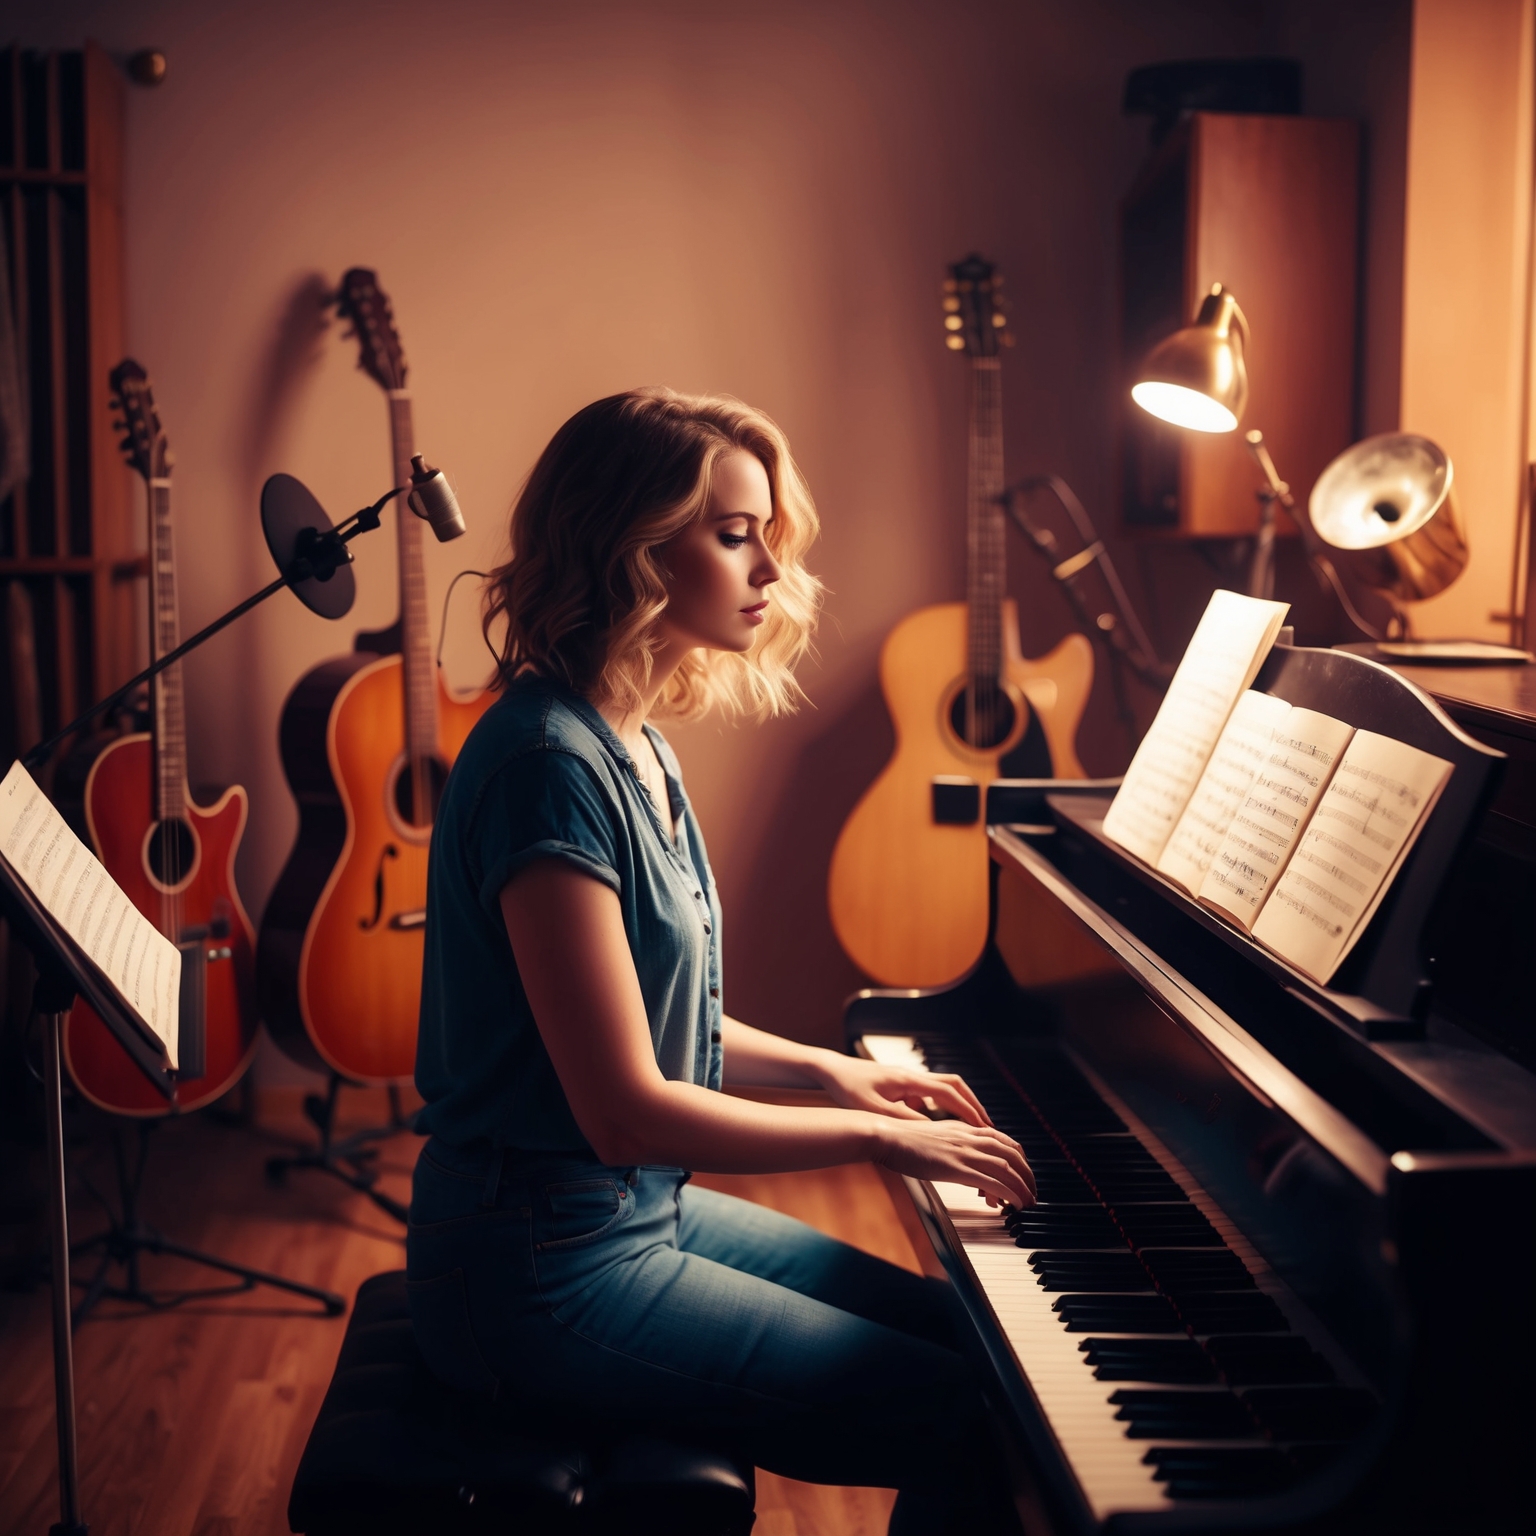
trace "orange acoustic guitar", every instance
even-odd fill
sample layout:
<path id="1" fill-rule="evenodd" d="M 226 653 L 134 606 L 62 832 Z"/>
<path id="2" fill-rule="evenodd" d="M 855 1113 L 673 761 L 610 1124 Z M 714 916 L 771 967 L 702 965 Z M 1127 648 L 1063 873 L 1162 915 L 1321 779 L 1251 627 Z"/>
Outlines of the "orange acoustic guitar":
<path id="1" fill-rule="evenodd" d="M 86 780 L 84 802 L 91 843 L 104 866 L 143 914 L 171 940 L 205 939 L 208 946 L 206 981 L 206 1051 L 203 1075 L 178 1081 L 176 1107 L 192 1110 L 219 1097 L 238 1080 L 253 1058 L 258 1024 L 254 1001 L 253 929 L 233 883 L 234 859 L 249 814 L 246 792 L 232 786 L 212 806 L 195 805 L 188 792 L 182 675 L 179 662 L 150 682 L 151 732 L 120 737 L 97 757 Z M 113 370 L 110 380 L 127 429 L 122 449 L 148 487 L 150 535 L 151 660 L 164 655 L 179 644 L 171 511 L 171 456 L 144 369 L 130 358 Z M 66 1025 L 62 1047 L 69 1072 L 85 1098 L 118 1114 L 147 1117 L 166 1114 L 165 1103 L 89 1005 L 77 1000 Z"/>
<path id="2" fill-rule="evenodd" d="M 974 255 L 951 267 L 943 304 L 949 347 L 966 352 L 970 366 L 967 602 L 929 606 L 906 617 L 889 636 L 882 650 L 879 676 L 898 740 L 894 756 L 849 816 L 832 854 L 828 901 L 834 928 L 846 952 L 868 974 L 887 986 L 930 987 L 952 982 L 978 961 L 986 944 L 988 918 L 987 843 L 983 809 L 987 784 L 1000 777 L 1083 777 L 1074 742 L 1092 684 L 1093 656 L 1090 640 L 1075 632 L 1038 660 L 1021 657 L 1016 606 L 1006 598 L 999 342 L 1006 326 L 994 267 Z M 946 790 L 958 791 L 963 813 L 956 819 L 935 819 Z"/>
<path id="3" fill-rule="evenodd" d="M 457 699 L 444 687 L 434 662 L 419 520 L 400 509 L 397 518 L 401 617 L 388 630 L 358 636 L 354 653 L 328 660 L 302 678 L 285 703 L 280 728 L 281 760 L 301 813 L 298 837 L 264 914 L 257 954 L 262 1015 L 277 1042 L 295 1059 L 360 1084 L 387 1085 L 408 1081 L 413 1075 L 423 957 L 428 848 L 438 798 L 450 764 L 492 696 Z M 394 485 L 410 482 L 413 432 L 404 358 L 386 297 L 369 269 L 353 268 L 344 275 L 337 303 L 359 339 L 362 367 L 388 394 Z"/>

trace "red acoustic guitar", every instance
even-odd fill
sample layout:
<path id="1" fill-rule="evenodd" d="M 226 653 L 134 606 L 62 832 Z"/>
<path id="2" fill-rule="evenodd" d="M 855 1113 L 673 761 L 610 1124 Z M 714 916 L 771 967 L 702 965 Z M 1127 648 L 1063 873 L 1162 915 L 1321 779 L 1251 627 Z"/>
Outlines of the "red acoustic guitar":
<path id="1" fill-rule="evenodd" d="M 122 737 L 97 756 L 85 783 L 85 813 L 95 853 L 136 906 L 173 942 L 205 937 L 208 947 L 206 982 L 206 1062 L 203 1076 L 178 1080 L 177 1108 L 193 1110 L 225 1093 L 245 1071 L 254 1053 L 257 1025 L 254 997 L 254 934 L 235 887 L 232 869 L 249 810 L 244 788 L 229 787 L 211 807 L 194 804 L 188 791 L 182 675 L 179 662 L 150 682 L 151 732 Z M 130 358 L 113 370 L 111 381 L 126 431 L 122 451 L 148 487 L 150 536 L 151 660 L 166 654 L 180 643 L 171 515 L 171 456 L 144 369 Z M 68 1069 L 80 1091 L 95 1104 L 122 1115 L 163 1116 L 167 1106 L 93 1010 L 79 1000 L 68 1019 L 62 1045 Z"/>
<path id="2" fill-rule="evenodd" d="M 387 1085 L 407 1081 L 413 1075 L 423 957 L 428 849 L 436 805 L 449 765 L 492 696 L 455 698 L 442 682 L 433 658 L 419 518 L 397 513 L 401 617 L 388 631 L 358 636 L 356 652 L 324 662 L 299 681 L 284 706 L 279 742 L 285 771 L 300 808 L 299 836 L 263 916 L 257 960 L 262 1016 L 277 1042 L 295 1059 L 360 1084 Z M 359 338 L 362 368 L 387 392 L 395 485 L 409 482 L 414 442 L 404 357 L 388 303 L 372 271 L 355 267 L 343 276 L 338 305 Z"/>

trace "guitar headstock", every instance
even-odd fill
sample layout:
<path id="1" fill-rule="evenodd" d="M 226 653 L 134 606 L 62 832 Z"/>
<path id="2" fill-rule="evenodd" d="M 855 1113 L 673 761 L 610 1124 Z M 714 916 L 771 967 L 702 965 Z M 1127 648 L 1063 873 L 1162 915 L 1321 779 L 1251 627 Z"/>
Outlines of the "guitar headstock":
<path id="1" fill-rule="evenodd" d="M 943 306 L 946 345 L 953 351 L 963 351 L 972 358 L 997 356 L 1000 346 L 1011 343 L 1012 338 L 1006 334 L 1006 306 L 1000 295 L 1003 279 L 992 264 L 974 253 L 949 267 L 949 275 L 943 286 Z"/>
<path id="2" fill-rule="evenodd" d="M 357 267 L 348 270 L 343 276 L 336 300 L 340 314 L 351 323 L 360 348 L 359 366 L 384 390 L 404 389 L 407 366 L 395 327 L 389 300 L 379 286 L 374 270 Z"/>
<path id="3" fill-rule="evenodd" d="M 115 406 L 122 412 L 122 420 L 113 424 L 125 434 L 119 447 L 130 465 L 145 481 L 168 478 L 173 462 L 167 439 L 158 417 L 147 373 L 139 363 L 129 357 L 118 364 L 108 375 Z"/>

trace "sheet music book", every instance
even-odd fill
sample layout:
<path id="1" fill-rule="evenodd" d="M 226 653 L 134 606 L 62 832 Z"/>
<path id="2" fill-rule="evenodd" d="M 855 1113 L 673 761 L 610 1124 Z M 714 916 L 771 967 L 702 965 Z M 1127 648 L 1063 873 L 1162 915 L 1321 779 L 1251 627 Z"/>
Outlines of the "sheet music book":
<path id="1" fill-rule="evenodd" d="M 1276 725 L 1257 771 L 1197 892 L 1199 901 L 1216 909 L 1246 931 L 1251 930 L 1268 895 L 1296 849 L 1355 730 L 1348 724 L 1312 710 L 1288 707 Z"/>
<path id="2" fill-rule="evenodd" d="M 1443 759 L 1375 732 L 1356 731 L 1292 856 L 1253 925 L 1253 936 L 1320 984 L 1326 984 L 1374 915 L 1451 775 L 1453 765 Z"/>
<path id="3" fill-rule="evenodd" d="M 178 1066 L 179 1016 L 182 958 L 176 946 L 146 919 L 81 841 L 18 760 L 0 783 L 0 856 L 123 1007 L 124 1012 L 164 1051 L 170 1069 Z"/>
<path id="4" fill-rule="evenodd" d="M 1273 644 L 1289 606 L 1220 590 L 1214 593 L 1175 674 L 1160 709 L 1136 753 L 1104 821 L 1104 834 L 1148 864 L 1157 865 L 1200 781 L 1239 698 L 1248 689 Z"/>
<path id="5" fill-rule="evenodd" d="M 1269 750 L 1274 729 L 1291 709 L 1285 701 L 1250 689 L 1238 701 L 1195 789 L 1155 867 L 1193 896 L 1197 894 Z"/>
<path id="6" fill-rule="evenodd" d="M 1452 773 L 1452 763 L 1414 747 L 1247 688 L 1272 643 L 1284 606 L 1217 592 L 1195 635 L 1163 707 L 1139 749 L 1103 825 L 1104 834 L 1322 986 L 1329 982 L 1369 923 Z M 1241 676 L 1224 714 L 1221 701 Z"/>

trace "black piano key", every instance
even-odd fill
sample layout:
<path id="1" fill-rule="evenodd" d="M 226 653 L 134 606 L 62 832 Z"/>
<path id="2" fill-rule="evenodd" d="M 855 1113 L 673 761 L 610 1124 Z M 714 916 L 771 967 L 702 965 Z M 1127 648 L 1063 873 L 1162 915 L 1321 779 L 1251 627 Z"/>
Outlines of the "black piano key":
<path id="1" fill-rule="evenodd" d="M 1128 1292 L 1153 1290 L 1153 1283 L 1144 1266 L 1127 1249 L 1117 1253 L 1105 1251 L 1044 1251 L 1033 1254 L 1028 1262 L 1039 1276 L 1039 1283 L 1047 1290 L 1090 1292 Z"/>
<path id="2" fill-rule="evenodd" d="M 1198 1335 L 1241 1333 L 1287 1333 L 1289 1327 L 1284 1315 L 1271 1297 L 1255 1290 L 1243 1292 L 1210 1292 L 1173 1296 L 1180 1315 L 1192 1331 Z"/>
<path id="3" fill-rule="evenodd" d="M 1368 1423 L 1377 1410 L 1376 1400 L 1366 1391 L 1334 1385 L 1258 1387 L 1243 1391 L 1242 1400 L 1277 1440 L 1289 1441 L 1328 1442 L 1349 1440 Z"/>
<path id="4" fill-rule="evenodd" d="M 1139 1249 L 1151 1247 L 1223 1247 L 1222 1239 L 1203 1214 L 1192 1203 L 1139 1205 L 1128 1203 L 1114 1206 L 1114 1218 L 1133 1247 Z"/>
<path id="5" fill-rule="evenodd" d="M 1100 1334 L 1127 1333 L 1131 1334 L 1184 1333 L 1185 1326 L 1166 1297 L 1153 1293 L 1141 1295 L 1064 1294 L 1052 1302 L 1053 1309 L 1062 1318 L 1067 1331 Z"/>
<path id="6" fill-rule="evenodd" d="M 1302 1337 L 1288 1334 L 1212 1336 L 1206 1342 L 1205 1348 L 1230 1385 L 1234 1387 L 1332 1382 L 1335 1374 L 1328 1362 Z"/>
<path id="7" fill-rule="evenodd" d="M 1171 1383 L 1214 1383 L 1217 1379 L 1216 1367 L 1198 1344 L 1187 1338 L 1155 1339 L 1121 1339 L 1090 1337 L 1078 1345 L 1098 1379 Z"/>
<path id="8" fill-rule="evenodd" d="M 1253 1277 L 1239 1258 L 1226 1248 L 1214 1249 L 1147 1248 L 1141 1251 L 1140 1260 L 1149 1269 L 1160 1288 L 1172 1294 L 1250 1289 L 1254 1286 Z"/>
<path id="9" fill-rule="evenodd" d="M 1171 1498 L 1216 1499 L 1249 1497 L 1280 1490 L 1297 1480 L 1298 1471 L 1291 1459 L 1278 1449 L 1239 1447 L 1151 1447 L 1142 1460 L 1155 1468 L 1154 1477 L 1165 1484 Z"/>
<path id="10" fill-rule="evenodd" d="M 1261 1432 L 1241 1401 L 1228 1391 L 1122 1388 L 1110 1394 L 1109 1402 L 1116 1406 L 1116 1418 L 1127 1423 L 1126 1434 L 1132 1438 L 1201 1440 L 1258 1438 Z"/>

